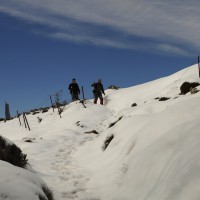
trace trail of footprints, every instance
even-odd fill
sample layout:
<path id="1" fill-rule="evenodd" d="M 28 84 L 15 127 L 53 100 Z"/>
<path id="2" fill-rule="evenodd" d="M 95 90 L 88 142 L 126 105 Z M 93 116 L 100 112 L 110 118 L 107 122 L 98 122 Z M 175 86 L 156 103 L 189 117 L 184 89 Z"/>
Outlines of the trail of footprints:
<path id="1" fill-rule="evenodd" d="M 60 183 L 63 187 L 61 194 L 62 192 L 62 200 L 99 200 L 101 199 L 95 196 L 94 198 L 94 194 L 89 194 L 87 190 L 86 185 L 89 180 L 87 176 L 82 174 L 80 167 L 76 162 L 73 157 L 73 154 L 76 150 L 76 146 L 78 146 L 92 139 L 94 139 L 92 135 L 85 135 L 80 142 L 80 139 L 77 143 L 72 141 L 71 142 L 69 141 L 66 145 L 59 149 L 55 156 L 56 156 L 57 163 L 52 163 L 52 170 L 54 170 L 58 173 L 59 185 Z M 102 132 L 106 129 L 108 128 L 108 121 L 106 120 L 102 120 L 98 126 L 97 124 L 97 130 L 98 132 Z"/>
<path id="2" fill-rule="evenodd" d="M 62 200 L 68 199 L 69 200 L 101 200 L 98 198 L 90 197 L 91 195 L 87 193 L 87 188 L 85 188 L 86 183 L 90 180 L 82 174 L 78 165 L 74 160 L 72 157 L 72 153 L 76 150 L 75 144 L 68 144 L 62 148 L 58 149 L 60 150 L 55 154 L 57 162 L 56 163 L 52 163 L 52 169 L 57 171 L 58 174 L 59 184 L 63 185 L 64 190 L 63 188 L 62 195 Z"/>

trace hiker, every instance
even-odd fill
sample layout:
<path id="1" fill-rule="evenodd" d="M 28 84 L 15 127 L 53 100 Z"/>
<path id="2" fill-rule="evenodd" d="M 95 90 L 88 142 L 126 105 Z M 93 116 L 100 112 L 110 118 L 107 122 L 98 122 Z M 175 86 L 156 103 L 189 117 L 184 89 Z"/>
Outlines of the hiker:
<path id="1" fill-rule="evenodd" d="M 99 78 L 97 83 L 94 82 L 91 86 L 95 88 L 93 89 L 94 99 L 94 104 L 97 104 L 98 97 L 100 100 L 100 104 L 103 105 L 103 98 L 102 94 L 104 94 L 105 96 L 104 88 L 102 84 L 101 78 L 100 80 Z"/>
<path id="2" fill-rule="evenodd" d="M 80 90 L 78 84 L 76 83 L 76 79 L 74 78 L 73 77 L 72 82 L 69 86 L 68 88 L 71 94 L 72 100 L 73 101 L 79 100 Z"/>

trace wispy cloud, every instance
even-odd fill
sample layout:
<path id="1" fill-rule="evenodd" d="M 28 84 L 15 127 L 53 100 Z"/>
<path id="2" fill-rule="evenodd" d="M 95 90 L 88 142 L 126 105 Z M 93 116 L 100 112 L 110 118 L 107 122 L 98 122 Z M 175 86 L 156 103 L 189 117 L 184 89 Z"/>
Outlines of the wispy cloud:
<path id="1" fill-rule="evenodd" d="M 199 9 L 200 3 L 196 0 L 170 0 L 166 1 L 152 0 L 75 0 L 27 0 L 1 0 L 0 5 L 0 12 L 14 16 L 30 22 L 38 23 L 52 28 L 52 32 L 46 32 L 46 35 L 49 37 L 77 42 L 118 48 L 137 49 L 148 49 L 147 46 L 149 46 L 155 50 L 176 54 L 187 55 L 187 50 L 181 48 L 182 46 L 196 50 L 200 47 L 200 43 L 195 42 L 200 40 L 200 32 L 199 19 L 200 13 Z M 153 42 L 144 44 L 147 40 Z"/>
<path id="2" fill-rule="evenodd" d="M 157 47 L 159 51 L 165 52 L 165 53 L 169 54 L 173 54 L 185 56 L 189 56 L 188 52 L 181 48 L 176 47 L 178 46 L 174 46 L 167 44 L 159 44 Z"/>
<path id="3" fill-rule="evenodd" d="M 135 49 L 137 48 L 133 45 L 130 45 L 126 43 L 119 41 L 114 40 L 111 38 L 107 39 L 107 38 L 92 36 L 83 35 L 75 34 L 74 35 L 65 33 L 61 33 L 57 32 L 58 33 L 53 33 L 48 35 L 48 37 L 55 38 L 57 39 L 69 41 L 79 43 L 90 44 L 98 46 L 103 46 L 116 48 L 125 49 Z"/>

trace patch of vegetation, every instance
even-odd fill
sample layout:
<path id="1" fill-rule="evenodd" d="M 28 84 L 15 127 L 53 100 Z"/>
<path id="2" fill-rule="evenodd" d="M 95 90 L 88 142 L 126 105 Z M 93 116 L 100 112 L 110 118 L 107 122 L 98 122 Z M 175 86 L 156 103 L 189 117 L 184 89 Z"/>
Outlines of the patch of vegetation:
<path id="1" fill-rule="evenodd" d="M 105 141 L 103 147 L 102 148 L 104 152 L 108 146 L 113 139 L 114 137 L 113 133 L 112 135 L 108 136 Z"/>
<path id="2" fill-rule="evenodd" d="M 0 118 L 0 121 L 4 121 L 5 119 L 4 118 Z"/>
<path id="3" fill-rule="evenodd" d="M 32 113 L 30 112 L 24 112 L 24 114 L 28 115 Z"/>
<path id="4" fill-rule="evenodd" d="M 118 117 L 120 118 L 116 121 L 110 124 L 109 127 L 110 128 L 115 125 L 115 124 L 123 118 L 123 116 L 120 116 L 122 117 Z"/>
<path id="5" fill-rule="evenodd" d="M 133 107 L 138 106 L 136 105 L 138 104 L 134 103 L 130 106 Z"/>
<path id="6" fill-rule="evenodd" d="M 42 121 L 42 118 L 38 117 L 37 116 L 38 122 L 39 123 L 43 122 Z"/>
<path id="7" fill-rule="evenodd" d="M 48 112 L 49 108 L 43 108 L 42 111 L 42 113 Z"/>
<path id="8" fill-rule="evenodd" d="M 190 83 L 188 82 L 184 82 L 181 86 L 180 88 L 181 94 L 185 94 L 191 91 L 191 89 L 196 87 L 200 85 L 200 83 L 194 82 Z"/>
<path id="9" fill-rule="evenodd" d="M 24 143 L 25 142 L 29 142 L 30 143 L 35 142 L 33 141 L 37 138 L 31 138 L 25 137 L 27 138 L 23 138 Z"/>
<path id="10" fill-rule="evenodd" d="M 26 140 L 23 141 L 25 142 L 32 143 L 32 140 L 28 139 Z"/>
<path id="11" fill-rule="evenodd" d="M 162 97 L 158 100 L 161 101 L 165 101 L 171 99 L 168 97 Z"/>
<path id="12" fill-rule="evenodd" d="M 31 114 L 34 115 L 39 114 L 41 112 L 39 111 L 35 111 Z"/>
<path id="13" fill-rule="evenodd" d="M 171 98 L 169 97 L 156 97 L 155 100 L 164 101 L 169 100 Z"/>
<path id="14" fill-rule="evenodd" d="M 199 92 L 200 91 L 196 88 L 190 88 L 190 90 L 191 94 L 195 94 Z"/>
<path id="15" fill-rule="evenodd" d="M 30 112 L 35 112 L 39 110 L 37 109 L 34 109 L 30 110 Z"/>
<path id="16" fill-rule="evenodd" d="M 111 85 L 107 88 L 109 89 L 113 89 L 117 90 L 121 87 L 115 85 Z"/>
<path id="17" fill-rule="evenodd" d="M 88 134 L 92 133 L 96 134 L 100 134 L 95 130 L 90 131 L 84 132 L 84 133 Z"/>
<path id="18" fill-rule="evenodd" d="M 26 157 L 27 155 L 22 153 L 21 149 L 14 144 L 7 144 L 6 140 L 2 137 L 0 135 L 0 160 L 2 160 L 10 163 L 16 166 L 23 168 L 28 164 L 28 159 Z"/>

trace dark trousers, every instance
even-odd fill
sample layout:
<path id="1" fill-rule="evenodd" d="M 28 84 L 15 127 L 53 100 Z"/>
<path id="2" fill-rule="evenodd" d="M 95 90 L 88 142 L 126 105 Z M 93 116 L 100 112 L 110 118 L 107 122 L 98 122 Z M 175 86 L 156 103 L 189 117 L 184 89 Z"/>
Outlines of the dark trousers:
<path id="1" fill-rule="evenodd" d="M 73 92 L 71 93 L 72 101 L 74 101 L 79 100 L 79 96 L 78 92 Z"/>
<path id="2" fill-rule="evenodd" d="M 100 99 L 100 104 L 103 105 L 103 97 L 101 93 L 94 93 L 94 104 L 97 104 L 98 98 Z"/>

